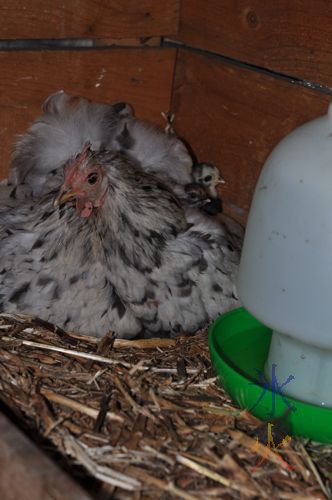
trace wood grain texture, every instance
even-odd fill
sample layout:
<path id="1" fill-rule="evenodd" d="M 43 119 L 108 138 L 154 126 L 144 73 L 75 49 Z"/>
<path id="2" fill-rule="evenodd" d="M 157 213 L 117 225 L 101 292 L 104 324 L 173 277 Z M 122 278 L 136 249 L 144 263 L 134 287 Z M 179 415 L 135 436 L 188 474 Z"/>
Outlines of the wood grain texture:
<path id="1" fill-rule="evenodd" d="M 179 0 L 80 0 L 2 0 L 0 4 L 0 38 L 6 39 L 35 38 L 44 38 L 48 39 L 59 38 L 109 37 L 114 38 L 144 36 L 159 36 L 177 33 L 179 9 Z"/>
<path id="2" fill-rule="evenodd" d="M 175 130 L 191 144 L 200 161 L 209 161 L 219 166 L 227 183 L 219 189 L 224 202 L 224 210 L 241 222 L 245 222 L 257 179 L 265 160 L 273 148 L 283 137 L 297 126 L 317 116 L 326 113 L 329 99 L 326 95 L 277 79 L 222 62 L 216 58 L 204 57 L 185 50 L 180 50 L 178 59 L 172 110 L 175 114 Z"/>
<path id="3" fill-rule="evenodd" d="M 253 0 L 222 1 L 218 0 L 182 0 L 181 5 L 179 40 L 191 45 L 209 50 L 266 68 L 282 72 L 289 75 L 332 86 L 332 2 L 325 0 L 300 0 L 296 1 L 286 0 L 271 1 Z"/>
<path id="4" fill-rule="evenodd" d="M 60 469 L 24 435 L 0 412 L 0 495 L 3 500 L 44 500 L 48 499 L 59 500 L 92 500 L 92 497 L 86 493 L 68 476 Z"/>
<path id="5" fill-rule="evenodd" d="M 6 177 L 10 155 L 16 134 L 24 132 L 29 124 L 39 116 L 42 103 L 48 95 L 62 89 L 68 92 L 81 95 L 101 102 L 126 101 L 132 104 L 137 116 L 164 125 L 160 112 L 169 110 L 175 55 L 175 49 L 165 49 L 123 49 L 76 51 L 0 52 L 0 70 L 1 74 L 0 91 L 0 178 Z"/>

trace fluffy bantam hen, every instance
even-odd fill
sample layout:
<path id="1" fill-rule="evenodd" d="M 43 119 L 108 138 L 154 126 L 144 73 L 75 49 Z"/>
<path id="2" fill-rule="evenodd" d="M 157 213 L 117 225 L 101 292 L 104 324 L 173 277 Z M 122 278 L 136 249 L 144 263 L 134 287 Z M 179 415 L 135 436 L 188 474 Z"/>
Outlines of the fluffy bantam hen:
<path id="1" fill-rule="evenodd" d="M 9 312 L 28 312 L 65 328 L 100 337 L 111 329 L 118 337 L 131 338 L 139 334 L 145 336 L 175 335 L 183 331 L 193 333 L 223 312 L 237 304 L 234 282 L 239 260 L 238 240 L 232 236 L 224 226 L 208 219 L 194 209 L 185 207 L 167 185 L 157 177 L 144 172 L 133 162 L 120 153 L 104 150 L 95 153 L 87 144 L 80 153 L 65 165 L 63 185 L 54 196 L 47 195 L 36 200 L 16 200 L 15 209 L 9 201 L 0 207 L 0 235 L 2 243 L 0 250 L 0 294 L 1 310 Z"/>

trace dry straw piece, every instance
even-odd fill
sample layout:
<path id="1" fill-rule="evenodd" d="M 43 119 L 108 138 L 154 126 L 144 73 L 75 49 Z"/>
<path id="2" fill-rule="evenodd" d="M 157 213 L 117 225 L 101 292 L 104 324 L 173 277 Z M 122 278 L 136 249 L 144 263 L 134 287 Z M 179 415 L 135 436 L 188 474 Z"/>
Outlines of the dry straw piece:
<path id="1" fill-rule="evenodd" d="M 206 330 L 193 337 L 182 337 L 176 340 L 159 339 L 130 341 L 114 340 L 111 334 L 100 340 L 66 332 L 38 319 L 22 315 L 1 314 L 0 319 L 0 378 L 1 400 L 31 434 L 39 437 L 47 449 L 51 447 L 62 455 L 68 466 L 80 465 L 79 473 L 94 478 L 91 494 L 101 498 L 144 500 L 179 498 L 191 500 L 199 498 L 235 498 L 322 499 L 331 497 L 331 447 L 315 444 L 293 438 L 277 450 L 293 470 L 288 470 L 271 449 L 260 466 L 253 469 L 267 451 L 267 426 L 233 404 L 218 382 L 211 367 Z M 273 429 L 276 445 L 286 436 L 282 425 L 275 421 Z"/>

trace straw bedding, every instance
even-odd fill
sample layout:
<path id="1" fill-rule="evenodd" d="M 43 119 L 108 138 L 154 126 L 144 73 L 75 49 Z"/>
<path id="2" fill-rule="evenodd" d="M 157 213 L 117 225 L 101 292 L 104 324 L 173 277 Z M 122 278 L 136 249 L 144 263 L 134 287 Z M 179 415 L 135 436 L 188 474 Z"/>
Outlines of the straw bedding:
<path id="1" fill-rule="evenodd" d="M 265 455 L 268 436 L 267 426 L 233 404 L 218 382 L 211 366 L 206 330 L 193 337 L 182 337 L 176 340 L 158 339 L 134 341 L 114 340 L 111 333 L 101 340 L 65 332 L 35 318 L 2 314 L 0 318 L 0 378 L 1 400 L 32 435 L 41 437 L 46 448 L 50 446 L 73 467 L 78 465 L 91 480 L 91 492 L 96 498 L 129 499 L 263 498 L 294 499 L 331 497 L 332 473 L 331 447 L 311 443 L 294 437 L 278 448 L 279 455 L 294 469 L 290 471 L 271 448 L 260 467 L 253 469 Z M 286 435 L 281 422 L 275 422 L 273 429 L 276 446 Z"/>

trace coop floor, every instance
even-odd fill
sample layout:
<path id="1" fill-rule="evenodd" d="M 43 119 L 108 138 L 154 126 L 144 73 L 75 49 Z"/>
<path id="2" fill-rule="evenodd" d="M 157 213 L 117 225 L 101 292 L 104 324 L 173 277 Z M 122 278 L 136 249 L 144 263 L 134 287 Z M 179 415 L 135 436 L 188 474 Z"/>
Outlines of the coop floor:
<path id="1" fill-rule="evenodd" d="M 21 424 L 45 444 L 45 452 L 50 449 L 74 468 L 87 476 L 83 486 L 93 485 L 88 493 L 95 498 L 129 499 L 206 498 L 276 498 L 280 499 L 327 498 L 331 495 L 332 471 L 330 458 L 332 447 L 315 444 L 294 437 L 277 448 L 278 455 L 272 446 L 268 447 L 268 426 L 235 406 L 219 384 L 212 369 L 205 330 L 194 337 L 183 337 L 177 340 L 114 341 L 110 335 L 98 343 L 96 339 L 70 334 L 40 325 L 30 318 L 0 315 L 0 381 L 2 401 Z M 282 422 L 274 422 L 273 437 L 276 447 L 285 437 L 286 431 Z M 0 497 L 7 498 L 0 483 Z"/>

